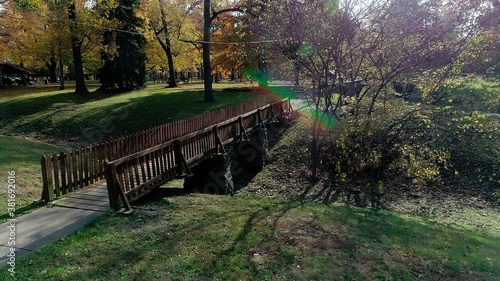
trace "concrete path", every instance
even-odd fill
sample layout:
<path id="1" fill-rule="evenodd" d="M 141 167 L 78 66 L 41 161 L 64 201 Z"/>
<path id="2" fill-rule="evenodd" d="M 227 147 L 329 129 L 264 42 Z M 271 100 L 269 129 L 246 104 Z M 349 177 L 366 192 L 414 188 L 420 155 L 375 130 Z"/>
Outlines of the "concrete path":
<path id="1" fill-rule="evenodd" d="M 295 111 L 301 110 L 307 107 L 308 105 L 307 101 L 303 99 L 291 99 L 290 102 L 293 109 Z"/>
<path id="2" fill-rule="evenodd" d="M 107 192 L 103 193 L 102 185 L 94 188 L 89 188 L 55 201 L 52 206 L 43 207 L 23 216 L 18 217 L 16 221 L 11 221 L 0 224 L 0 268 L 5 267 L 10 258 L 8 256 L 12 247 L 9 243 L 9 238 L 15 236 L 15 260 L 18 261 L 20 257 L 27 255 L 40 248 L 56 241 L 82 228 L 95 219 L 108 213 L 108 209 Z M 11 225 L 15 222 L 15 228 Z"/>

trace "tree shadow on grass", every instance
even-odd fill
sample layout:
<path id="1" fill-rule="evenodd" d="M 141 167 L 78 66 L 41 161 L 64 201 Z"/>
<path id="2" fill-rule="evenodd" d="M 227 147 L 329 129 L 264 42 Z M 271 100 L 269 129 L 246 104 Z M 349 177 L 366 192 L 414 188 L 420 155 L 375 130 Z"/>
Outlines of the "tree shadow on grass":
<path id="1" fill-rule="evenodd" d="M 222 91 L 216 94 L 216 103 L 203 103 L 203 91 L 180 91 L 178 92 L 159 92 L 141 96 L 134 95 L 127 97 L 128 93 L 106 97 L 92 95 L 80 96 L 69 93 L 7 101 L 0 103 L 0 111 L 3 117 L 0 124 L 6 127 L 11 132 L 26 134 L 33 133 L 37 134 L 41 133 L 45 138 L 54 142 L 58 140 L 67 140 L 71 142 L 91 143 L 126 135 L 185 118 L 208 111 L 216 110 L 250 100 L 258 96 L 247 92 Z M 117 98 L 116 103 L 107 99 Z M 95 104 L 80 106 L 90 102 Z"/>
<path id="2" fill-rule="evenodd" d="M 272 200 L 247 196 L 225 197 L 197 195 L 180 198 L 164 208 L 160 206 L 154 209 L 164 211 L 161 216 L 150 217 L 143 215 L 132 216 L 126 219 L 121 216 L 101 219 L 76 234 L 21 261 L 19 279 L 29 275 L 34 280 L 46 280 L 48 274 L 54 279 L 76 280 L 89 278 L 116 279 L 122 277 L 133 279 L 140 277 L 145 280 L 185 279 L 202 280 L 268 279 L 278 276 L 295 280 L 326 279 L 336 276 L 340 278 L 392 278 L 401 277 L 449 280 L 465 278 L 493 280 L 500 272 L 495 266 L 499 261 L 495 254 L 499 247 L 494 238 L 480 235 L 469 231 L 402 217 L 389 213 L 375 213 L 370 211 L 310 204 L 304 205 L 300 202 Z M 47 269 L 45 274 L 40 270 L 29 271 L 28 259 L 33 264 Z"/>

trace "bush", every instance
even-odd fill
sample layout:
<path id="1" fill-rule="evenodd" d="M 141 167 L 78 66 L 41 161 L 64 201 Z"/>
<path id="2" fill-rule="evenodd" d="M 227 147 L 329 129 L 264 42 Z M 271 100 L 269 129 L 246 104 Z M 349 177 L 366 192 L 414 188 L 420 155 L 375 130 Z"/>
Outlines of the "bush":
<path id="1" fill-rule="evenodd" d="M 413 104 L 397 99 L 390 100 L 384 106 L 380 105 L 371 117 L 349 116 L 332 129 L 325 140 L 322 156 L 323 170 L 327 173 L 332 184 L 353 186 L 364 191 L 372 192 L 376 191 L 383 192 L 383 187 L 378 182 L 390 179 L 421 185 L 448 183 L 458 180 L 474 180 L 481 187 L 493 188 L 493 192 L 500 187 L 500 115 L 496 113 L 487 113 L 475 110 L 466 110 L 481 108 L 481 105 L 471 104 L 476 98 L 462 95 L 472 95 L 469 88 L 478 89 L 475 93 L 478 101 L 486 105 L 486 110 L 495 110 L 495 100 L 499 94 L 494 94 L 487 86 L 471 85 L 469 81 L 467 92 L 460 88 L 452 90 L 453 94 L 440 104 Z M 464 104 L 464 99 L 470 102 Z"/>
<path id="2" fill-rule="evenodd" d="M 410 105 L 402 101 L 391 101 L 383 111 L 378 111 L 370 117 L 351 117 L 342 121 L 330 133 L 325 146 L 324 163 L 328 163 L 327 170 L 334 181 L 343 183 L 347 182 L 364 186 L 388 177 L 409 180 L 423 184 L 439 181 L 439 176 L 442 169 L 447 167 L 447 152 L 436 148 L 432 141 L 434 132 L 430 131 L 430 118 L 422 113 L 421 105 Z"/>

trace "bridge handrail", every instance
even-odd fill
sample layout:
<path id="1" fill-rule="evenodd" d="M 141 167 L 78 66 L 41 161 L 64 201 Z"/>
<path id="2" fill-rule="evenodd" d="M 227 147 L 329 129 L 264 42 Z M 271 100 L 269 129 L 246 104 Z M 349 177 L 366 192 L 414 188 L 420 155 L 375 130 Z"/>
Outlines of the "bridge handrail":
<path id="1" fill-rule="evenodd" d="M 162 184 L 171 179 L 188 173 L 191 166 L 219 151 L 223 145 L 254 130 L 275 117 L 280 116 L 291 109 L 289 99 L 283 99 L 221 122 L 156 146 L 138 152 L 112 161 L 106 161 L 106 178 L 111 208 L 116 211 L 120 210 L 122 205 L 127 210 L 131 210 L 130 202 L 147 194 L 153 188 Z"/>
<path id="2" fill-rule="evenodd" d="M 204 128 L 249 111 L 267 104 L 272 100 L 277 99 L 266 95 L 265 97 L 231 107 L 200 114 L 187 119 L 169 123 L 123 137 L 99 143 L 94 143 L 67 151 L 42 156 L 41 161 L 43 185 L 42 200 L 48 202 L 60 197 L 65 194 L 87 187 L 105 178 L 105 160 L 115 160 L 146 149 L 157 146 L 174 139 Z"/>

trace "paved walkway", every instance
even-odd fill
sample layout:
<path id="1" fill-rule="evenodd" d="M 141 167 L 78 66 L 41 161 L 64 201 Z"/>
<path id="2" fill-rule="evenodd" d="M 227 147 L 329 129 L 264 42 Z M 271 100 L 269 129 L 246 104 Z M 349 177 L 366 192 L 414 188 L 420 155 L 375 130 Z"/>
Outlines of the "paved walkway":
<path id="1" fill-rule="evenodd" d="M 105 184 L 101 182 L 99 185 L 85 189 L 67 196 L 55 201 L 49 206 L 40 208 L 28 214 L 18 217 L 15 223 L 15 231 L 11 232 L 11 221 L 0 224 L 0 268 L 5 266 L 9 260 L 8 256 L 10 252 L 9 237 L 15 233 L 15 252 L 16 262 L 21 257 L 27 255 L 44 246 L 60 239 L 82 228 L 95 219 L 108 213 L 108 199 Z"/>

